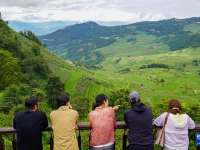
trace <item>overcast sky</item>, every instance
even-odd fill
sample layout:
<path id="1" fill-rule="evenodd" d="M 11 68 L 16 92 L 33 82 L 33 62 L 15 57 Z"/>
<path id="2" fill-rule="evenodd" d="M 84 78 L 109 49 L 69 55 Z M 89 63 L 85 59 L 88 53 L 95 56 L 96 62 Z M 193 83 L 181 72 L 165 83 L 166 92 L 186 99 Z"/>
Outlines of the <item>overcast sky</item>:
<path id="1" fill-rule="evenodd" d="M 131 23 L 143 21 L 153 21 L 172 18 L 181 18 L 200 17 L 200 0 L 47 0 L 0 0 L 0 11 L 4 20 L 13 20 L 26 22 L 57 21 L 78 21 L 82 22 L 89 21 L 115 21 Z"/>

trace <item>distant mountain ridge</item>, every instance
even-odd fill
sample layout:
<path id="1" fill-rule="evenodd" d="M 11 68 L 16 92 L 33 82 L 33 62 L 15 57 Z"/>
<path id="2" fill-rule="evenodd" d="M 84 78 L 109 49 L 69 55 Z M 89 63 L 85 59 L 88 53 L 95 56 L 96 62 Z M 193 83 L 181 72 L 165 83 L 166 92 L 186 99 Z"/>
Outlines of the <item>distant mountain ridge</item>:
<path id="1" fill-rule="evenodd" d="M 29 30 L 30 30 L 36 34 L 34 35 L 43 35 L 48 34 L 67 26 L 76 24 L 77 23 L 81 23 L 78 21 L 57 21 L 39 22 L 26 22 L 14 21 L 10 20 L 8 25 L 14 30 L 18 32 L 20 31 Z M 98 21 L 97 23 L 101 24 L 102 25 L 108 26 L 123 25 L 128 24 L 125 22 L 110 22 Z"/>
<path id="2" fill-rule="evenodd" d="M 50 33 L 55 31 L 61 28 L 71 25 L 75 24 L 77 22 L 67 22 L 61 21 L 45 22 L 30 22 L 30 23 L 15 21 L 9 21 L 8 25 L 14 30 L 18 32 L 20 31 L 29 30 L 30 30 L 36 34 L 34 35 L 42 35 Z"/>
<path id="3" fill-rule="evenodd" d="M 200 47 L 200 36 L 199 32 L 200 26 L 200 18 L 196 18 L 180 19 L 174 18 L 172 19 L 156 21 L 148 21 L 135 23 L 133 24 L 109 27 L 100 25 L 94 22 L 90 22 L 79 24 L 77 24 L 60 29 L 52 33 L 42 36 L 38 36 L 41 41 L 46 44 L 48 49 L 66 59 L 70 59 L 74 61 L 80 61 L 80 62 L 92 65 L 98 64 L 106 59 L 110 57 L 129 57 L 134 54 L 136 56 L 149 55 L 153 54 L 164 53 L 172 51 L 184 49 L 190 47 L 197 48 L 195 47 Z M 147 37 L 151 37 L 148 41 Z M 115 51 L 118 49 L 117 54 Z M 194 28 L 190 26 L 196 26 Z M 108 52 L 111 55 L 107 55 Z M 143 40 L 141 40 L 141 36 Z"/>

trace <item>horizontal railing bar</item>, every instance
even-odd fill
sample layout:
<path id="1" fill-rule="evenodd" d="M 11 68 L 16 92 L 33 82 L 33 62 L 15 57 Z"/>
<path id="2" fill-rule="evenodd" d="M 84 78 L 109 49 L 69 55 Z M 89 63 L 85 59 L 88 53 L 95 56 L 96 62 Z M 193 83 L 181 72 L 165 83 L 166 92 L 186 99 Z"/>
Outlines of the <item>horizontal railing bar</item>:
<path id="1" fill-rule="evenodd" d="M 14 130 L 13 127 L 0 127 L 0 135 L 7 134 L 15 134 L 16 132 L 15 128 Z M 78 125 L 78 130 L 91 130 L 90 122 L 78 122 L 77 127 Z M 117 121 L 117 129 L 127 129 L 128 127 L 124 121 Z M 195 124 L 195 128 L 189 131 L 200 131 L 200 124 Z M 46 131 L 52 131 L 52 126 L 50 123 L 47 128 L 48 129 L 43 130 Z"/>

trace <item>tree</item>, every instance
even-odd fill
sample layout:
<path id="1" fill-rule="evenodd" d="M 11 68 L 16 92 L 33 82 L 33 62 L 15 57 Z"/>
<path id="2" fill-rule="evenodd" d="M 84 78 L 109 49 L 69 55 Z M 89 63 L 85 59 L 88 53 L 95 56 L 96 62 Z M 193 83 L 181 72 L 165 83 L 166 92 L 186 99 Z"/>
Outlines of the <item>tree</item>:
<path id="1" fill-rule="evenodd" d="M 83 119 L 87 117 L 89 112 L 88 110 L 89 108 L 89 99 L 81 96 L 81 97 L 74 98 L 71 102 L 72 102 L 73 109 L 77 111 L 78 111 L 79 115 L 79 119 Z"/>
<path id="2" fill-rule="evenodd" d="M 7 51 L 0 50 L 0 91 L 3 90 L 7 87 L 11 85 L 12 84 L 16 84 L 20 82 L 22 78 L 22 74 L 19 66 L 16 59 L 12 57 L 12 54 Z"/>
<path id="3" fill-rule="evenodd" d="M 19 105 L 17 104 L 22 104 L 22 99 L 20 94 L 21 92 L 19 86 L 15 85 L 10 85 L 12 86 L 7 87 L 5 91 L 4 92 L 2 103 L 2 104 L 0 108 L 0 110 L 4 112 L 4 113 L 8 113 L 13 107 Z"/>
<path id="4" fill-rule="evenodd" d="M 64 89 L 65 84 L 63 83 L 62 82 L 60 79 L 61 78 L 56 75 L 52 74 L 48 77 L 45 87 L 46 93 L 46 98 L 48 105 L 54 109 L 57 109 L 57 105 L 56 100 L 58 96 L 64 93 L 65 93 L 65 87 Z"/>
<path id="5" fill-rule="evenodd" d="M 130 91 L 126 89 L 119 89 L 121 90 L 114 91 L 109 94 L 108 97 L 109 106 L 113 107 L 117 105 L 121 105 L 120 109 L 119 110 L 115 112 L 116 116 L 116 120 L 119 121 L 125 120 L 124 119 L 124 111 L 125 111 L 131 107 L 131 105 L 129 103 L 129 95 Z"/>
<path id="6" fill-rule="evenodd" d="M 39 45 L 38 45 L 34 42 L 32 42 L 31 49 L 34 53 L 36 57 L 37 56 L 40 55 L 40 49 Z"/>

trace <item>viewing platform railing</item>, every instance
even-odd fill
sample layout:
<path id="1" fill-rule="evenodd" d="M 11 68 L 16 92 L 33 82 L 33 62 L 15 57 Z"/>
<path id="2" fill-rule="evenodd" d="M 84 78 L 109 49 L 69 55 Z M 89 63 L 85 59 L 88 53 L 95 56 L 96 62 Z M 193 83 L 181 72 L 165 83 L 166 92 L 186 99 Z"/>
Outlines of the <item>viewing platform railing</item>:
<path id="1" fill-rule="evenodd" d="M 0 150 L 4 150 L 5 149 L 4 144 L 3 135 L 7 135 L 11 134 L 13 135 L 12 144 L 13 150 L 17 150 L 16 132 L 17 131 L 12 128 L 14 127 L 0 127 Z M 126 150 L 127 136 L 126 129 L 127 131 L 128 127 L 125 123 L 124 121 L 117 121 L 117 129 L 124 129 L 122 141 L 123 142 L 122 149 L 125 150 Z M 78 142 L 79 148 L 81 150 L 81 136 L 80 131 L 83 130 L 91 130 L 91 127 L 89 122 L 79 122 L 78 125 L 78 129 L 76 130 L 79 130 L 78 138 Z M 196 124 L 194 129 L 188 131 L 195 131 L 200 132 L 200 124 Z M 53 150 L 53 135 L 51 135 L 50 138 L 50 150 Z M 49 124 L 47 129 L 43 130 L 46 131 L 52 131 L 52 127 L 51 124 Z M 200 146 L 196 146 L 196 149 L 199 150 L 200 150 Z M 87 148 L 90 149 L 90 147 Z"/>

